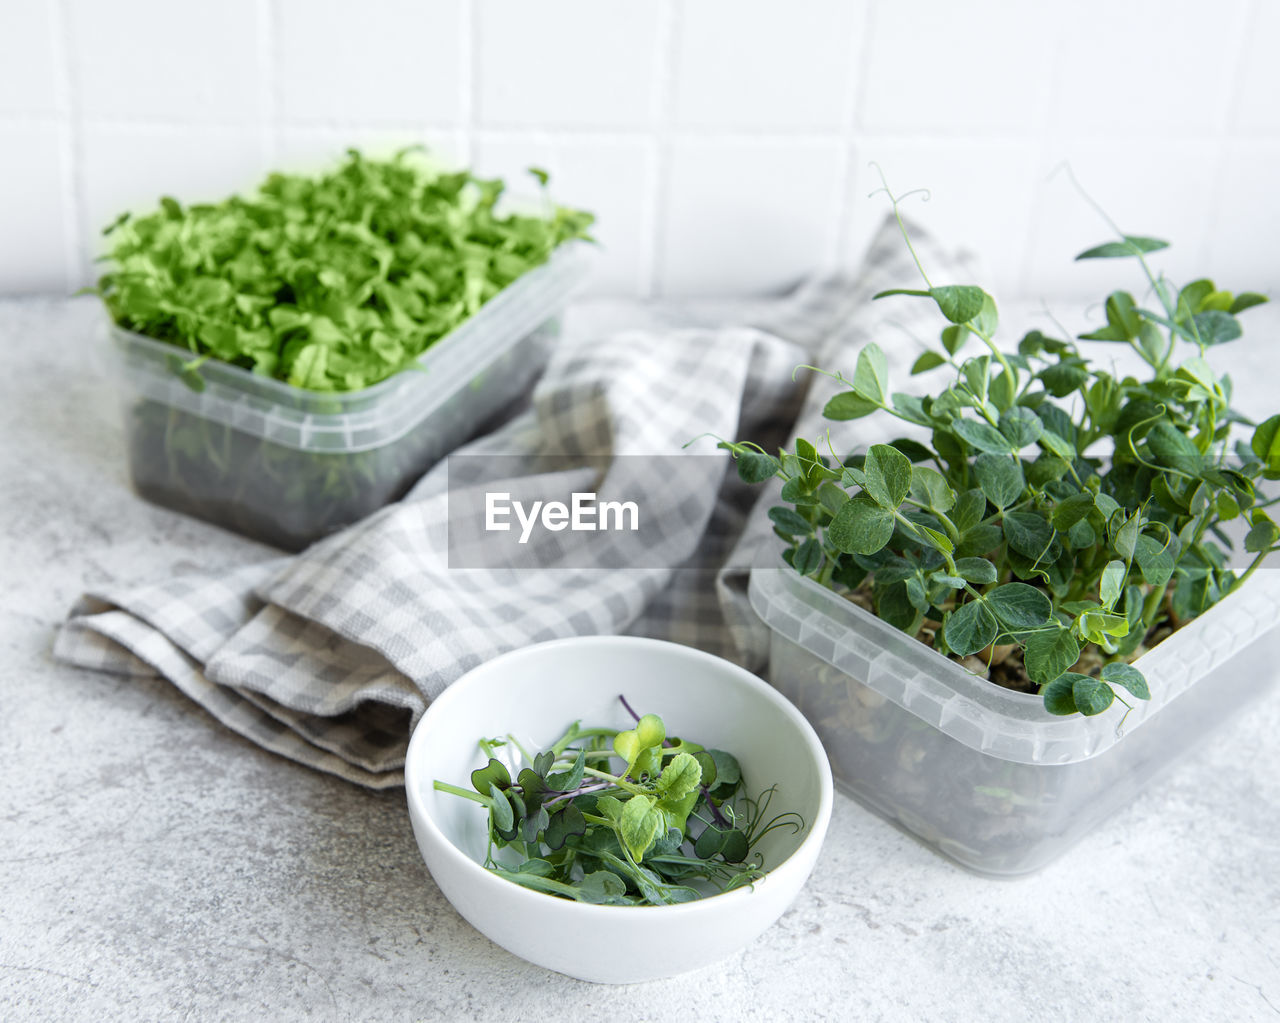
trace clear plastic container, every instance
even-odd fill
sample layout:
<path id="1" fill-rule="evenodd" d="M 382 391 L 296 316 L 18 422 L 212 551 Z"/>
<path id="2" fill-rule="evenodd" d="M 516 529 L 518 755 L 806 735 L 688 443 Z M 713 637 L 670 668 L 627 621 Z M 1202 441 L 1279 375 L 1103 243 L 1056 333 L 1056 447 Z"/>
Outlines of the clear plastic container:
<path id="1" fill-rule="evenodd" d="M 1280 645 L 1280 571 L 1260 570 L 1247 584 L 1135 661 L 1149 681 L 1153 699 L 1138 702 L 1120 729 L 1124 708 L 1118 704 L 1097 717 L 1048 715 L 1039 696 L 1011 691 L 986 681 L 841 596 L 784 566 L 773 549 L 765 550 L 751 573 L 749 595 L 753 608 L 771 630 L 769 680 L 807 715 L 826 746 L 838 785 L 862 803 L 968 869 L 993 877 L 1029 874 L 1053 860 L 1251 700 L 1274 685 Z"/>
<path id="2" fill-rule="evenodd" d="M 417 366 L 357 392 L 331 393 L 310 392 L 214 359 L 188 370 L 193 355 L 179 348 L 111 326 L 124 398 L 130 469 L 136 491 L 150 500 L 288 550 L 298 550 L 401 497 L 424 471 L 508 408 L 541 373 L 558 332 L 557 316 L 586 273 L 590 257 L 582 243 L 568 243 L 545 264 L 521 276 L 420 357 Z"/>

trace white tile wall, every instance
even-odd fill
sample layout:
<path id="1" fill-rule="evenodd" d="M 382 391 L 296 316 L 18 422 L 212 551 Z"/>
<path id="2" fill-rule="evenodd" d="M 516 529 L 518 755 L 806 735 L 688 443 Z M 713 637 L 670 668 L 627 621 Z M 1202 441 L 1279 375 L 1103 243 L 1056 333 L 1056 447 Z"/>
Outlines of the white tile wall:
<path id="1" fill-rule="evenodd" d="M 13 291 L 61 291 L 73 285 L 73 277 L 68 274 L 69 228 L 63 197 L 66 192 L 66 164 L 59 125 L 46 122 L 20 122 L 5 126 L 0 135 L 0 166 L 4 167 L 3 186 L 0 190 L 0 273 L 0 279 Z"/>
<path id="2" fill-rule="evenodd" d="M 1280 202 L 1276 201 L 1280 166 L 1280 138 L 1268 141 L 1233 141 L 1228 145 L 1224 161 L 1224 169 L 1213 208 L 1213 229 L 1210 233 L 1206 260 L 1221 287 L 1233 291 L 1251 290 L 1264 292 L 1280 300 Z"/>
<path id="3" fill-rule="evenodd" d="M 865 78 L 858 125 L 868 132 L 900 134 L 925 133 L 940 137 L 992 132 L 1027 133 L 1041 120 L 1050 82 L 1045 72 L 1045 51 L 1058 26 L 1060 8 L 1009 0 L 913 0 L 907 3 L 882 0 L 874 5 L 866 49 L 860 54 Z"/>
<path id="4" fill-rule="evenodd" d="M 832 213 L 839 208 L 844 156 L 837 141 L 798 139 L 782 144 L 766 140 L 726 141 L 691 139 L 674 144 L 669 155 L 669 181 L 659 236 L 660 287 L 663 294 L 714 294 L 778 291 L 794 284 L 818 265 L 831 265 L 840 219 Z"/>
<path id="5" fill-rule="evenodd" d="M 827 131 L 839 134 L 850 121 L 857 65 L 851 56 L 863 42 L 867 4 L 862 0 L 833 3 L 828 0 L 791 0 L 783 5 L 771 0 L 700 0 L 682 6 L 674 54 L 674 123 L 681 128 L 736 129 L 746 131 Z"/>
<path id="6" fill-rule="evenodd" d="M 1002 296 L 1079 296 L 1114 283 L 1101 267 L 1071 264 L 1076 250 L 1106 236 L 1106 229 L 1055 168 L 1065 160 L 1125 228 L 1171 238 L 1170 274 L 1209 273 L 1236 287 L 1280 284 L 1280 60 L 1280 4 L 1261 0 L 1081 0 L 1064 7 L 1003 0 L 788 0 L 542 0 L 535 4 L 487 0 L 111 0 L 0 0 L 0 291 L 65 290 L 88 280 L 99 228 L 121 210 L 169 193 L 188 200 L 248 188 L 265 168 L 316 166 L 354 144 L 376 151 L 425 140 L 441 159 L 516 179 L 530 162 L 552 170 L 555 197 L 596 210 L 603 257 L 594 290 L 614 294 L 746 293 L 777 289 L 822 267 L 855 262 L 886 209 L 869 162 L 879 162 L 895 189 L 930 188 L 931 202 L 907 201 L 906 213 L 946 241 L 978 250 L 990 270 L 984 281 Z"/>
<path id="7" fill-rule="evenodd" d="M 659 57 L 664 43 L 664 6 L 649 0 L 540 0 L 536 3 L 477 3 L 474 8 L 474 87 L 479 121 L 485 127 L 543 127 L 613 129 L 645 128 L 657 122 Z"/>
<path id="8" fill-rule="evenodd" d="M 152 119 L 179 122 L 200 122 L 253 118 L 267 81 L 259 56 L 257 36 L 257 0 L 220 0 L 216 3 L 183 4 L 165 0 L 67 0 L 65 30 L 80 110 L 88 117 L 118 120 Z"/>
<path id="9" fill-rule="evenodd" d="M 0 114 L 53 115 L 61 110 L 65 101 L 60 85 L 60 71 L 55 50 L 55 40 L 58 34 L 55 9 L 51 5 L 7 3 L 0 10 Z"/>
<path id="10" fill-rule="evenodd" d="M 465 85 L 462 76 L 465 43 L 462 0 L 359 0 L 277 0 L 273 29 L 278 113 L 283 119 L 325 123 L 451 125 L 461 123 Z"/>
<path id="11" fill-rule="evenodd" d="M 1059 30 L 1054 35 L 1053 55 L 1058 86 L 1052 98 L 1049 121 L 1051 130 L 1121 138 L 1133 135 L 1183 135 L 1226 123 L 1227 107 L 1236 78 L 1240 44 L 1244 40 L 1249 0 L 1216 0 L 1211 9 L 1198 0 L 1076 0 L 1055 12 Z"/>

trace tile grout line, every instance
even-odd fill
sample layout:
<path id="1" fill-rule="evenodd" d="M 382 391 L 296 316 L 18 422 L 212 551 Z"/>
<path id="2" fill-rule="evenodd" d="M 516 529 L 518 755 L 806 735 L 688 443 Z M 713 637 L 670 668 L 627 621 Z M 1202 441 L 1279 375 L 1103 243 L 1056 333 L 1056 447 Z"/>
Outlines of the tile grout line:
<path id="1" fill-rule="evenodd" d="M 460 40 L 458 128 L 453 132 L 458 146 L 458 162 L 461 166 L 473 168 L 476 160 L 476 144 L 479 132 L 477 119 L 479 84 L 478 28 L 475 4 L 470 0 L 463 0 L 460 6 L 459 29 Z M 430 133 L 430 126 L 423 125 L 424 134 Z"/>
<path id="2" fill-rule="evenodd" d="M 853 152 L 863 113 L 869 78 L 869 69 L 875 31 L 875 0 L 866 0 L 862 16 L 854 37 L 849 40 L 850 60 L 856 60 L 857 66 L 850 75 L 845 99 L 844 128 L 841 137 L 840 193 L 837 198 L 837 220 L 834 243 L 835 249 L 831 256 L 832 269 L 836 271 L 853 266 L 853 261 L 848 250 L 853 235 L 854 217 L 853 191 L 857 180 L 857 170 L 854 165 Z"/>
<path id="3" fill-rule="evenodd" d="M 1226 206 L 1225 190 L 1229 165 L 1228 145 L 1236 139 L 1235 130 L 1243 87 L 1245 56 L 1252 33 L 1256 31 L 1260 15 L 1260 0 L 1250 0 L 1242 14 L 1239 34 L 1233 57 L 1234 74 L 1225 91 L 1216 138 L 1217 150 L 1203 236 L 1200 241 L 1198 256 L 1201 263 L 1207 267 L 1215 246 L 1216 227 Z"/>
<path id="4" fill-rule="evenodd" d="M 257 7 L 258 33 L 257 53 L 259 72 L 261 77 L 259 111 L 259 148 L 264 167 L 269 170 L 275 166 L 279 147 L 278 133 L 280 101 L 279 61 L 277 50 L 279 34 L 279 15 L 275 0 L 259 0 Z"/>
<path id="5" fill-rule="evenodd" d="M 666 216 L 670 198 L 672 124 L 675 106 L 678 50 L 683 29 L 678 0 L 667 0 L 661 7 L 654 59 L 655 79 L 653 102 L 654 125 L 649 131 L 648 153 L 650 161 L 647 193 L 645 198 L 644 237 L 640 263 L 639 297 L 645 299 L 659 297 L 662 292 L 663 247 L 666 241 Z"/>
<path id="6" fill-rule="evenodd" d="M 1046 295 L 1030 296 L 1030 289 L 1036 244 L 1044 220 L 1043 209 L 1048 200 L 1048 183 L 1056 174 L 1056 169 L 1049 169 L 1051 159 L 1049 121 L 1058 80 L 1062 71 L 1064 42 L 1058 37 L 1052 50 L 1051 63 L 1044 94 L 1041 98 L 1041 113 L 1038 129 L 1034 135 L 1035 157 L 1034 163 L 1036 179 L 1032 183 L 1029 210 L 1022 240 L 1021 268 L 1014 283 L 1014 292 L 1025 299 L 1036 298 L 1047 309 L 1049 300 Z"/>
<path id="7" fill-rule="evenodd" d="M 87 220 L 87 184 L 84 171 L 84 139 L 77 76 L 73 67 L 70 25 L 66 0 L 55 0 L 50 9 L 52 14 L 50 27 L 57 66 L 58 84 L 65 107 L 59 117 L 60 190 L 62 194 L 63 218 L 63 267 L 64 291 L 74 291 L 81 280 L 92 280 L 91 255 L 88 251 L 88 239 L 92 235 Z"/>

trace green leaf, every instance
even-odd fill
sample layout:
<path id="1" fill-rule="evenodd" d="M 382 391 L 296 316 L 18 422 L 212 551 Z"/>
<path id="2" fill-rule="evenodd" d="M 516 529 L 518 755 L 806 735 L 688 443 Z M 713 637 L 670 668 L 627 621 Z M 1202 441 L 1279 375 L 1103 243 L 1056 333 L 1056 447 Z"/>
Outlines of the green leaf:
<path id="1" fill-rule="evenodd" d="M 608 870 L 599 870 L 586 874 L 576 886 L 581 901 L 589 903 L 606 905 L 625 901 L 626 884 L 620 877 Z"/>
<path id="2" fill-rule="evenodd" d="M 1269 301 L 1266 296 L 1251 292 L 1243 292 L 1237 295 L 1227 311 L 1235 316 L 1252 307 L 1263 304 Z"/>
<path id="3" fill-rule="evenodd" d="M 1089 259 L 1130 257 L 1161 250 L 1168 247 L 1168 243 L 1160 240 L 1139 236 L 1125 236 L 1121 242 L 1108 242 L 1085 251 L 1074 257 L 1077 261 Z"/>
<path id="4" fill-rule="evenodd" d="M 638 735 L 634 730 L 625 730 L 617 733 L 614 737 L 612 744 L 614 752 L 626 762 L 626 769 L 622 772 L 623 776 L 630 773 L 644 747 L 640 742 Z"/>
<path id="5" fill-rule="evenodd" d="M 701 781 L 701 768 L 692 754 L 682 752 L 676 755 L 662 771 L 654 788 L 660 797 L 669 800 L 678 800 L 697 788 Z"/>
<path id="6" fill-rule="evenodd" d="M 863 397 L 854 391 L 846 391 L 833 396 L 824 407 L 823 414 L 825 418 L 835 421 L 848 421 L 864 417 L 879 409 L 880 405 Z"/>
<path id="7" fill-rule="evenodd" d="M 1054 528 L 1060 532 L 1065 532 L 1069 530 L 1078 522 L 1085 518 L 1094 509 L 1094 495 L 1086 490 L 1074 494 L 1057 503 L 1052 511 L 1051 522 Z"/>
<path id="8" fill-rule="evenodd" d="M 975 459 L 973 467 L 981 491 L 990 502 L 998 508 L 1004 509 L 1018 502 L 1026 485 L 1020 461 L 1007 455 L 982 454 Z"/>
<path id="9" fill-rule="evenodd" d="M 937 511 L 945 513 L 953 507 L 956 501 L 956 495 L 940 472 L 927 466 L 912 465 L 910 495 L 916 500 Z"/>
<path id="10" fill-rule="evenodd" d="M 945 620 L 944 635 L 948 647 L 958 656 L 966 656 L 982 650 L 995 640 L 999 630 L 998 624 L 993 614 L 981 600 L 970 600 L 949 614 Z"/>
<path id="11" fill-rule="evenodd" d="M 898 393 L 894 393 L 891 397 L 892 407 L 897 415 L 907 421 L 920 426 L 930 426 L 932 422 L 930 416 L 925 413 L 923 407 L 923 399 L 917 396 Z M 893 446 L 898 446 L 896 442 Z"/>
<path id="12" fill-rule="evenodd" d="M 473 786 L 477 792 L 488 795 L 491 788 L 495 785 L 501 789 L 505 789 L 511 785 L 511 779 L 507 767 L 495 758 L 490 758 L 486 765 L 472 772 L 470 778 Z"/>
<path id="13" fill-rule="evenodd" d="M 1200 342 L 1207 346 L 1222 344 L 1240 338 L 1243 332 L 1238 321 L 1229 313 L 1219 310 L 1211 310 L 1195 314 L 1192 320 Z"/>
<path id="14" fill-rule="evenodd" d="M 1029 676 L 1033 682 L 1044 685 L 1055 679 L 1076 663 L 1080 655 L 1080 644 L 1067 628 L 1057 628 L 1037 632 L 1026 637 L 1024 643 L 1024 663 Z"/>
<path id="15" fill-rule="evenodd" d="M 947 360 L 938 353 L 928 349 L 916 359 L 911 368 L 911 375 L 916 375 L 947 364 Z"/>
<path id="16" fill-rule="evenodd" d="M 824 557 L 821 543 L 815 538 L 811 537 L 798 546 L 793 557 L 792 566 L 802 575 L 812 575 L 822 566 Z"/>
<path id="17" fill-rule="evenodd" d="M 815 525 L 792 509 L 781 506 L 776 506 L 769 509 L 768 516 L 778 530 L 788 536 L 812 534 Z"/>
<path id="18" fill-rule="evenodd" d="M 1109 608 L 1113 607 L 1121 595 L 1127 570 L 1125 563 L 1119 560 L 1111 560 L 1105 567 L 1102 574 L 1100 584 L 1100 596 L 1102 604 Z"/>
<path id="19" fill-rule="evenodd" d="M 1125 340 L 1136 338 L 1141 327 L 1142 320 L 1133 298 L 1128 292 L 1116 291 L 1109 296 L 1106 302 L 1106 315 L 1109 323 L 1121 329 L 1125 335 Z"/>
<path id="20" fill-rule="evenodd" d="M 952 356 L 956 355 L 968 340 L 972 333 L 967 326 L 953 324 L 943 329 L 941 333 L 941 342 L 945 350 Z"/>
<path id="21" fill-rule="evenodd" d="M 994 427 L 985 422 L 957 418 L 950 427 L 967 443 L 981 452 L 998 455 L 1012 455 L 1016 450 L 1010 439 Z"/>
<path id="22" fill-rule="evenodd" d="M 1247 552 L 1254 553 L 1260 553 L 1270 550 L 1280 538 L 1280 531 L 1274 523 L 1266 518 L 1259 518 L 1247 533 L 1244 542 L 1244 547 Z"/>
<path id="23" fill-rule="evenodd" d="M 567 838 L 573 835 L 584 835 L 588 828 L 581 810 L 570 800 L 560 805 L 550 816 L 542 839 L 552 852 L 562 848 Z"/>
<path id="24" fill-rule="evenodd" d="M 893 447 L 883 444 L 874 444 L 868 451 L 863 469 L 866 476 L 865 490 L 878 504 L 889 510 L 897 509 L 909 492 L 912 479 L 912 466 L 909 459 Z"/>
<path id="25" fill-rule="evenodd" d="M 1026 583 L 1012 582 L 996 588 L 984 596 L 986 603 L 1000 621 L 1011 630 L 1031 629 L 1043 625 L 1051 619 L 1053 610 L 1052 602 L 1042 591 Z"/>
<path id="26" fill-rule="evenodd" d="M 634 728 L 637 738 L 642 748 L 646 749 L 660 747 L 666 739 L 665 724 L 660 716 L 653 714 L 645 714 L 637 722 Z"/>
<path id="27" fill-rule="evenodd" d="M 491 784 L 489 791 L 492 801 L 491 811 L 496 829 L 500 831 L 510 831 L 514 825 L 514 815 L 512 805 L 508 800 L 503 790 L 495 784 Z"/>
<path id="28" fill-rule="evenodd" d="M 1017 451 L 1039 440 L 1044 432 L 1043 423 L 1033 411 L 1024 407 L 1015 407 L 1002 414 L 999 421 L 999 431 L 1009 442 L 1013 450 Z"/>
<path id="29" fill-rule="evenodd" d="M 953 324 L 966 324 L 981 312 L 985 295 L 981 288 L 974 286 L 964 286 L 950 285 L 930 288 L 928 294 L 934 299 L 943 315 Z"/>
<path id="30" fill-rule="evenodd" d="M 832 481 L 828 480 L 819 485 L 818 496 L 820 505 L 826 510 L 833 515 L 850 499 L 850 495 L 839 485 Z"/>
<path id="31" fill-rule="evenodd" d="M 530 768 L 525 768 L 519 772 L 517 780 L 527 807 L 531 809 L 539 805 L 549 792 L 543 778 L 534 770 Z"/>
<path id="32" fill-rule="evenodd" d="M 877 300 L 886 297 L 901 295 L 919 297 L 930 297 L 929 291 L 921 289 L 892 288 L 880 291 L 873 296 L 873 300 Z"/>
<path id="33" fill-rule="evenodd" d="M 653 798 L 645 795 L 633 795 L 624 805 L 618 827 L 620 838 L 635 861 L 640 861 L 661 832 L 665 830 L 665 822 L 662 814 L 656 807 Z"/>
<path id="34" fill-rule="evenodd" d="M 1067 716 L 1079 712 L 1074 700 L 1073 687 L 1073 673 L 1068 673 L 1055 678 L 1044 687 L 1041 693 L 1045 708 L 1049 713 L 1060 716 Z"/>
<path id="35" fill-rule="evenodd" d="M 978 524 L 985 517 L 987 498 L 979 488 L 972 488 L 959 495 L 951 517 L 953 522 L 963 534 Z"/>
<path id="36" fill-rule="evenodd" d="M 948 555 L 953 552 L 954 546 L 947 535 L 931 527 L 920 524 L 917 526 L 926 536 L 931 545 L 936 549 Z"/>
<path id="37" fill-rule="evenodd" d="M 1064 398 L 1079 389 L 1088 381 L 1088 373 L 1081 361 L 1063 361 L 1045 368 L 1037 374 L 1047 391 L 1055 397 Z"/>
<path id="38" fill-rule="evenodd" d="M 733 755 L 723 750 L 712 749 L 707 751 L 712 759 L 714 769 L 713 774 L 714 784 L 704 778 L 704 784 L 708 785 L 713 794 L 728 795 L 741 781 L 742 777 L 740 764 Z"/>
<path id="39" fill-rule="evenodd" d="M 743 447 L 734 447 L 722 442 L 718 447 L 733 450 L 739 477 L 744 482 L 751 484 L 761 483 L 773 477 L 780 467 L 776 459 L 764 453 Z"/>
<path id="40" fill-rule="evenodd" d="M 833 520 L 827 530 L 827 537 L 838 551 L 867 555 L 875 554 L 887 544 L 893 533 L 895 520 L 892 512 L 878 504 L 869 497 L 859 495 L 843 506 Z"/>
<path id="41" fill-rule="evenodd" d="M 888 370 L 886 357 L 878 345 L 873 342 L 868 344 L 860 351 L 856 362 L 853 380 L 854 389 L 865 398 L 878 402 L 884 403 L 888 394 Z"/>
<path id="42" fill-rule="evenodd" d="M 1157 463 L 1191 475 L 1198 473 L 1203 456 L 1192 440 L 1171 423 L 1162 420 L 1154 425 L 1147 434 L 1145 440 Z"/>
<path id="43" fill-rule="evenodd" d="M 1170 537 L 1167 544 L 1153 537 L 1143 534 L 1137 537 L 1134 553 L 1134 560 L 1138 566 L 1145 582 L 1160 589 L 1167 585 L 1173 574 L 1176 561 L 1177 541 L 1175 537 Z"/>
<path id="44" fill-rule="evenodd" d="M 963 579 L 978 586 L 996 581 L 998 575 L 996 567 L 992 562 L 986 559 L 977 557 L 967 557 L 955 560 L 956 569 Z"/>
<path id="45" fill-rule="evenodd" d="M 1250 447 L 1254 454 L 1270 469 L 1280 468 L 1280 413 L 1270 417 L 1256 427 L 1250 443 Z"/>
<path id="46" fill-rule="evenodd" d="M 1046 428 L 1038 439 L 1042 447 L 1058 457 L 1069 462 L 1075 458 L 1077 453 L 1075 448 L 1067 441 L 1053 431 Z"/>
<path id="47" fill-rule="evenodd" d="M 1123 342 L 1128 341 L 1129 337 L 1123 329 L 1112 324 L 1093 331 L 1078 335 L 1081 340 L 1089 340 L 1109 342 Z"/>
<path id="48" fill-rule="evenodd" d="M 1102 713 L 1111 706 L 1114 700 L 1114 693 L 1109 685 L 1097 678 L 1077 673 L 1068 673 L 1067 677 L 1072 679 L 1072 696 L 1076 706 L 1082 715 L 1093 716 Z"/>
<path id="49" fill-rule="evenodd" d="M 1115 550 L 1123 559 L 1130 560 L 1134 557 L 1141 526 L 1141 518 L 1140 513 L 1135 512 L 1133 516 L 1126 519 L 1114 532 L 1112 543 Z M 1113 519 L 1113 523 L 1119 519 Z"/>
<path id="50" fill-rule="evenodd" d="M 1101 671 L 1101 678 L 1109 684 L 1121 686 L 1138 699 L 1150 700 L 1150 693 L 1147 681 L 1140 671 L 1129 664 L 1117 661 L 1104 665 Z"/>
<path id="51" fill-rule="evenodd" d="M 957 547 L 957 552 L 961 557 L 974 556 L 986 556 L 991 552 L 1001 543 L 1003 535 L 1000 527 L 993 524 L 981 524 L 965 531 L 961 542 Z"/>
<path id="52" fill-rule="evenodd" d="M 569 772 L 560 772 L 548 775 L 546 780 L 548 788 L 560 792 L 567 792 L 576 789 L 582 782 L 585 770 L 585 754 L 580 750 Z"/>

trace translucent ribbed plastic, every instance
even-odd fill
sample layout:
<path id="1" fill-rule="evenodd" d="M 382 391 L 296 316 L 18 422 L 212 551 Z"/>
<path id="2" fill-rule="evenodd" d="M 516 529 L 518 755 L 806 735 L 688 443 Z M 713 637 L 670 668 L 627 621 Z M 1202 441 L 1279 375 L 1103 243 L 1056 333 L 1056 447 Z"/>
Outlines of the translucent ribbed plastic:
<path id="1" fill-rule="evenodd" d="M 509 407 L 541 373 L 558 332 L 557 316 L 588 272 L 590 255 L 582 243 L 562 245 L 547 263 L 520 277 L 419 358 L 419 365 L 360 391 L 329 394 L 306 391 L 214 359 L 185 371 L 193 356 L 175 346 L 111 327 L 124 398 L 131 471 L 135 487 L 146 498 L 286 549 L 297 550 L 399 498 L 425 470 Z"/>
<path id="2" fill-rule="evenodd" d="M 1274 685 L 1280 642 L 1280 570 L 1260 570 L 1247 584 L 1134 662 L 1150 682 L 1152 700 L 1138 701 L 1120 728 L 1124 708 L 1118 703 L 1098 717 L 1052 717 L 1037 696 L 1009 691 L 986 681 L 844 598 L 782 565 L 775 550 L 766 550 L 752 572 L 749 590 L 752 607 L 771 630 L 770 681 L 807 715 L 826 745 L 838 784 L 856 798 L 948 856 L 979 873 L 1004 876 L 1028 873 L 1050 862 L 1253 697 Z"/>

